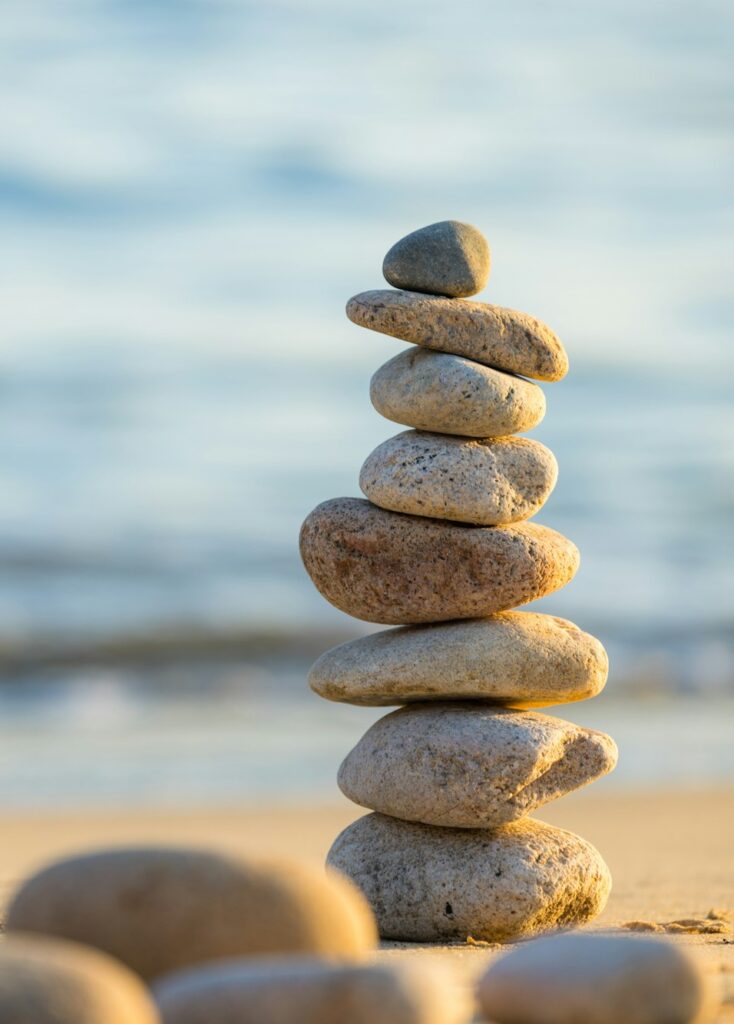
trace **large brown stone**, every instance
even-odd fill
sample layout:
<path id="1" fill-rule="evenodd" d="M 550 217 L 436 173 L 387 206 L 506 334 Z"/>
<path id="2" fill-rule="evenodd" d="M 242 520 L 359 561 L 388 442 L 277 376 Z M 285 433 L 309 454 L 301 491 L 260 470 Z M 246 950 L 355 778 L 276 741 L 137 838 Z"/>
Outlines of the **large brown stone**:
<path id="1" fill-rule="evenodd" d="M 321 504 L 306 518 L 301 531 L 300 546 L 304 565 L 322 595 L 341 610 L 363 620 L 387 624 L 416 623 L 487 616 L 535 600 L 564 586 L 576 574 L 580 556 L 574 544 L 557 532 L 533 522 L 504 527 L 478 527 L 389 512 L 358 498 L 335 498 Z"/>

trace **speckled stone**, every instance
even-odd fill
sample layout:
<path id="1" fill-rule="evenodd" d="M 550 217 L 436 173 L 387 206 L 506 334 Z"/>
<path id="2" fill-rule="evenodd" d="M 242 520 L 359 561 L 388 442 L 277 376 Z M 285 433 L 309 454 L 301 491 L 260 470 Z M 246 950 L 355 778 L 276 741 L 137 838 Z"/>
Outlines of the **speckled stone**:
<path id="1" fill-rule="evenodd" d="M 469 936 L 491 942 L 508 942 L 556 928 L 582 924 L 599 914 L 606 903 L 612 882 L 604 861 L 591 844 L 572 833 L 527 818 L 491 831 L 439 828 L 372 813 L 354 822 L 335 840 L 327 861 L 353 879 L 365 894 L 376 915 L 382 938 L 421 942 L 464 940 Z"/>
<path id="2" fill-rule="evenodd" d="M 602 643 L 567 620 L 532 612 L 504 612 L 490 618 L 384 630 L 334 647 L 319 658 L 310 671 L 309 684 L 315 692 L 326 699 L 366 706 L 384 706 L 440 699 L 482 699 L 516 707 L 540 707 L 587 699 L 602 691 L 608 674 L 608 659 Z"/>
<path id="3" fill-rule="evenodd" d="M 561 588 L 574 576 L 579 564 L 579 551 L 566 537 L 546 527 L 531 523 L 502 527 L 478 527 L 385 511 L 360 498 L 335 498 L 320 504 L 307 518 L 301 530 L 300 545 L 302 560 L 312 580 L 323 596 L 341 610 L 357 618 L 385 624 L 404 624 L 482 617 L 526 603 Z"/>
<path id="4" fill-rule="evenodd" d="M 380 367 L 371 379 L 370 396 L 375 409 L 388 419 L 417 429 L 469 437 L 488 438 L 529 431 L 542 420 L 546 409 L 546 399 L 540 387 L 523 378 L 504 373 L 462 357 L 411 346 Z"/>
<path id="5" fill-rule="evenodd" d="M 159 1024 L 159 1016 L 142 982 L 132 972 L 108 956 L 78 944 L 40 936 L 8 936 L 0 944 L 0 1021 L 4 1024 Z M 84 898 L 81 889 L 77 898 Z"/>
<path id="6" fill-rule="evenodd" d="M 340 959 L 362 957 L 375 945 L 376 933 L 373 918 L 362 898 L 344 878 L 294 862 L 255 862 L 211 852 L 178 848 L 152 847 L 102 851 L 60 860 L 23 883 L 11 902 L 5 922 L 7 931 L 57 935 L 101 949 L 124 963 L 147 980 L 195 963 L 242 955 L 311 954 Z"/>
<path id="7" fill-rule="evenodd" d="M 568 1024 L 573 1021 L 589 1024 L 699 1024 L 714 1019 L 720 1000 L 720 988 L 703 970 L 691 951 L 658 938 L 583 933 L 552 936 L 525 943 L 493 962 L 479 982 L 478 998 L 486 1018 L 498 1024 Z"/>
<path id="8" fill-rule="evenodd" d="M 362 293 L 349 300 L 346 309 L 349 319 L 359 325 L 424 347 L 465 357 L 498 369 L 541 380 L 554 381 L 564 377 L 568 369 L 568 359 L 562 344 L 555 334 L 540 321 L 524 313 L 475 301 L 458 300 L 406 291 L 375 290 Z"/>
<path id="9" fill-rule="evenodd" d="M 412 232 L 393 245 L 384 259 L 383 274 L 388 283 L 397 288 L 452 297 L 470 296 L 484 289 L 490 274 L 490 252 L 486 238 L 477 228 L 463 222 L 449 220 L 435 223 Z"/>
<path id="10" fill-rule="evenodd" d="M 164 1024 L 332 1024 L 427 1024 L 467 1024 L 471 1017 L 469 999 L 450 970 L 440 964 L 402 963 L 336 966 L 314 959 L 282 958 L 257 962 L 249 960 L 231 960 L 170 975 L 155 987 L 154 992 Z"/>
<path id="11" fill-rule="evenodd" d="M 441 703 L 417 704 L 394 711 L 373 724 L 341 764 L 337 784 L 347 798 L 364 807 L 405 820 L 439 826 L 465 828 L 491 828 L 514 821 L 612 771 L 617 761 L 617 748 L 610 736 L 535 712 L 503 709 L 484 703 Z"/>
<path id="12" fill-rule="evenodd" d="M 549 496 L 557 480 L 558 467 L 552 452 L 539 442 L 525 438 L 465 439 L 424 432 L 406 431 L 382 443 L 368 457 L 362 467 L 359 478 L 360 487 L 367 498 L 384 509 L 411 514 L 488 526 L 510 524 L 528 519 L 539 511 Z"/>

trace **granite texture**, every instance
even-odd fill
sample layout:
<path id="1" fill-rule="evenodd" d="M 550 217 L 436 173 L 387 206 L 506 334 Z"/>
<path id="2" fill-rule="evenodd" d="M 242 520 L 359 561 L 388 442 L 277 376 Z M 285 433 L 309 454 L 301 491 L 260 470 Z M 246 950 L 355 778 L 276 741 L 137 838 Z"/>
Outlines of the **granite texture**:
<path id="1" fill-rule="evenodd" d="M 411 346 L 381 366 L 371 378 L 370 396 L 375 409 L 387 419 L 417 429 L 462 436 L 483 438 L 503 436 L 531 430 L 542 420 L 546 410 L 545 395 L 539 386 L 523 378 L 502 372 L 465 358 L 415 346 Z"/>
<path id="2" fill-rule="evenodd" d="M 528 314 L 475 301 L 445 298 L 408 291 L 374 290 L 359 294 L 350 299 L 346 308 L 347 316 L 356 324 L 424 347 L 465 357 L 498 369 L 540 380 L 555 381 L 564 377 L 568 370 L 568 358 L 560 340 L 546 325 Z"/>
<path id="3" fill-rule="evenodd" d="M 378 632 L 334 647 L 319 658 L 309 673 L 309 685 L 319 695 L 330 700 L 368 706 L 385 706 L 438 699 L 487 700 L 515 707 L 540 707 L 587 699 L 601 692 L 608 675 L 608 659 L 601 642 L 569 621 L 545 614 L 509 611 L 484 619 L 397 628 Z"/>
<path id="4" fill-rule="evenodd" d="M 0 1021 L 4 1024 L 158 1024 L 158 1014 L 142 982 L 129 970 L 106 955 L 77 944 L 40 936 L 9 936 L 0 943 Z M 83 898 L 83 889 L 78 895 Z"/>
<path id="5" fill-rule="evenodd" d="M 490 252 L 486 238 L 477 228 L 463 222 L 449 220 L 435 223 L 412 232 L 393 245 L 383 261 L 383 274 L 387 282 L 397 288 L 452 297 L 470 296 L 482 290 L 486 284 L 490 274 Z"/>
<path id="6" fill-rule="evenodd" d="M 612 884 L 605 862 L 591 844 L 571 833 L 528 818 L 490 831 L 438 828 L 372 813 L 351 824 L 334 842 L 327 862 L 348 875 L 361 888 L 375 912 L 382 938 L 421 942 L 444 942 L 471 938 L 493 942 L 510 942 L 549 930 L 581 924 L 594 918 L 604 907 Z"/>
<path id="7" fill-rule="evenodd" d="M 541 509 L 556 483 L 559 468 L 552 451 L 532 439 L 509 437 L 482 440 L 451 437 L 433 433 L 406 431 L 382 443 L 368 456 L 361 469 L 359 479 L 360 488 L 369 500 L 382 508 L 398 512 L 488 526 L 509 524 L 529 519 Z"/>
<path id="8" fill-rule="evenodd" d="M 120 960 L 147 980 L 194 963 L 243 955 L 308 954 L 347 959 L 362 956 L 373 947 L 376 938 L 374 920 L 359 893 L 341 877 L 293 862 L 271 863 L 248 861 L 220 854 L 182 848 L 149 847 L 101 851 L 59 861 L 29 878 L 14 895 L 4 923 L 8 932 L 41 933 L 63 937 L 101 949 Z"/>
<path id="9" fill-rule="evenodd" d="M 572 1021 L 596 1024 L 700 1024 L 714 1018 L 720 1000 L 717 983 L 704 973 L 693 953 L 666 940 L 621 935 L 585 934 L 554 935 L 521 945 L 492 963 L 478 984 L 478 998 L 486 1018 L 498 1024 L 567 1024 Z"/>
<path id="10" fill-rule="evenodd" d="M 302 560 L 312 580 L 323 596 L 341 610 L 357 618 L 378 623 L 403 624 L 482 617 L 526 603 L 561 588 L 572 579 L 579 565 L 579 551 L 566 537 L 546 527 L 531 523 L 502 527 L 478 527 L 385 511 L 360 498 L 335 498 L 320 504 L 307 518 L 301 530 L 300 545 Z"/>
<path id="11" fill-rule="evenodd" d="M 434 703 L 406 706 L 376 721 L 345 758 L 338 773 L 338 784 L 344 795 L 357 804 L 400 819 L 438 826 L 465 828 L 493 828 L 521 818 L 545 804 L 590 783 L 614 769 L 618 752 L 611 737 L 537 712 L 502 709 L 483 703 Z"/>

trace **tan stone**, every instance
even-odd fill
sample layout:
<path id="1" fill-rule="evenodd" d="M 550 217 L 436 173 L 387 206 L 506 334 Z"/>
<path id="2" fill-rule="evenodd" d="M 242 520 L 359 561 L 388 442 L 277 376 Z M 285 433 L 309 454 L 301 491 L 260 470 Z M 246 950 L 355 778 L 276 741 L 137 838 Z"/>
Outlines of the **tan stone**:
<path id="1" fill-rule="evenodd" d="M 360 705 L 384 706 L 440 699 L 483 699 L 516 707 L 539 707 L 587 699 L 600 692 L 607 679 L 608 659 L 601 642 L 565 619 L 531 612 L 504 612 L 490 618 L 384 630 L 334 647 L 319 658 L 310 671 L 309 684 L 314 691 L 326 699 Z"/>
<path id="2" fill-rule="evenodd" d="M 374 290 L 361 293 L 349 300 L 346 310 L 348 317 L 356 324 L 424 347 L 465 357 L 498 369 L 537 379 L 551 381 L 560 380 L 568 372 L 568 358 L 561 342 L 547 326 L 528 314 L 471 300 L 453 299 L 407 291 Z"/>
<path id="3" fill-rule="evenodd" d="M 373 919 L 361 896 L 344 878 L 293 862 L 258 863 L 201 850 L 152 847 L 108 850 L 60 860 L 28 879 L 16 893 L 7 912 L 6 927 L 10 933 L 18 931 L 56 935 L 96 947 L 119 959 L 146 979 L 198 962 L 242 955 L 311 954 L 340 959 L 359 957 L 373 947 L 376 936 Z"/>
<path id="4" fill-rule="evenodd" d="M 531 523 L 502 527 L 477 527 L 384 511 L 362 499 L 338 498 L 322 503 L 307 518 L 301 530 L 300 547 L 305 567 L 321 594 L 342 611 L 364 620 L 388 624 L 415 623 L 486 616 L 528 602 L 561 588 L 574 576 L 579 564 L 579 551 L 567 538 L 546 527 Z"/>
<path id="5" fill-rule="evenodd" d="M 414 431 L 406 431 L 380 444 L 368 457 L 362 467 L 359 478 L 360 487 L 367 498 L 376 505 L 392 511 L 482 525 L 503 525 L 526 520 L 538 512 L 549 496 L 557 480 L 558 468 L 552 452 L 539 442 L 525 438 L 508 437 L 483 440 L 466 439 Z"/>
<path id="6" fill-rule="evenodd" d="M 403 707 L 376 721 L 343 761 L 337 778 L 340 789 L 354 803 L 400 819 L 444 827 L 491 828 L 519 819 L 541 806 L 594 781 L 614 769 L 618 749 L 609 736 L 544 714 L 498 708 L 483 702 L 463 703 L 431 703 Z"/>
<path id="7" fill-rule="evenodd" d="M 499 371 L 462 357 L 412 346 L 381 366 L 372 377 L 370 388 L 371 401 L 378 412 L 389 420 L 422 430 L 478 438 L 496 437 L 529 431 L 542 420 L 546 409 L 545 395 L 539 386 L 523 378 Z"/>
<path id="8" fill-rule="evenodd" d="M 478 292 L 486 285 L 490 270 L 490 254 L 487 240 L 477 228 L 459 221 L 451 220 L 432 224 L 412 232 L 393 245 L 384 259 L 383 274 L 388 283 L 397 288 L 454 297 L 469 296 Z"/>
<path id="9" fill-rule="evenodd" d="M 556 928 L 584 923 L 603 910 L 612 881 L 604 861 L 591 844 L 571 833 L 528 818 L 490 831 L 441 828 L 404 821 L 372 813 L 351 824 L 336 840 L 328 856 L 329 863 L 349 876 L 364 892 L 376 915 L 382 938 L 421 942 L 464 940 L 469 936 L 491 942 L 509 942 Z"/>

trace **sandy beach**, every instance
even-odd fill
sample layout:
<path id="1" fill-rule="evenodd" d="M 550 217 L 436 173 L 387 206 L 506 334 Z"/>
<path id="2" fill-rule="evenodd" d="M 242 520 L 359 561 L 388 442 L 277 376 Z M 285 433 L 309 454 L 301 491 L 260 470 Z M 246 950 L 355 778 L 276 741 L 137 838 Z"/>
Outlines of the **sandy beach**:
<path id="1" fill-rule="evenodd" d="M 734 932 L 728 924 L 707 917 L 713 910 L 717 916 L 734 912 L 734 789 L 596 794 L 576 794 L 544 810 L 538 817 L 586 836 L 603 854 L 614 876 L 614 888 L 606 909 L 592 927 L 618 929 L 633 921 L 649 928 L 662 928 L 676 921 L 700 922 L 673 926 L 672 941 L 696 947 L 708 969 L 721 975 L 727 1001 L 719 1020 L 734 1021 Z M 345 801 L 331 806 L 236 807 L 228 809 L 91 811 L 4 815 L 1 820 L 3 840 L 0 864 L 3 903 L 17 881 L 45 861 L 81 848 L 136 843 L 182 843 L 206 845 L 258 856 L 297 856 L 313 862 L 322 861 L 335 834 L 363 812 Z M 500 948 L 465 944 L 443 948 L 388 945 L 377 956 L 449 956 L 469 981 Z"/>

